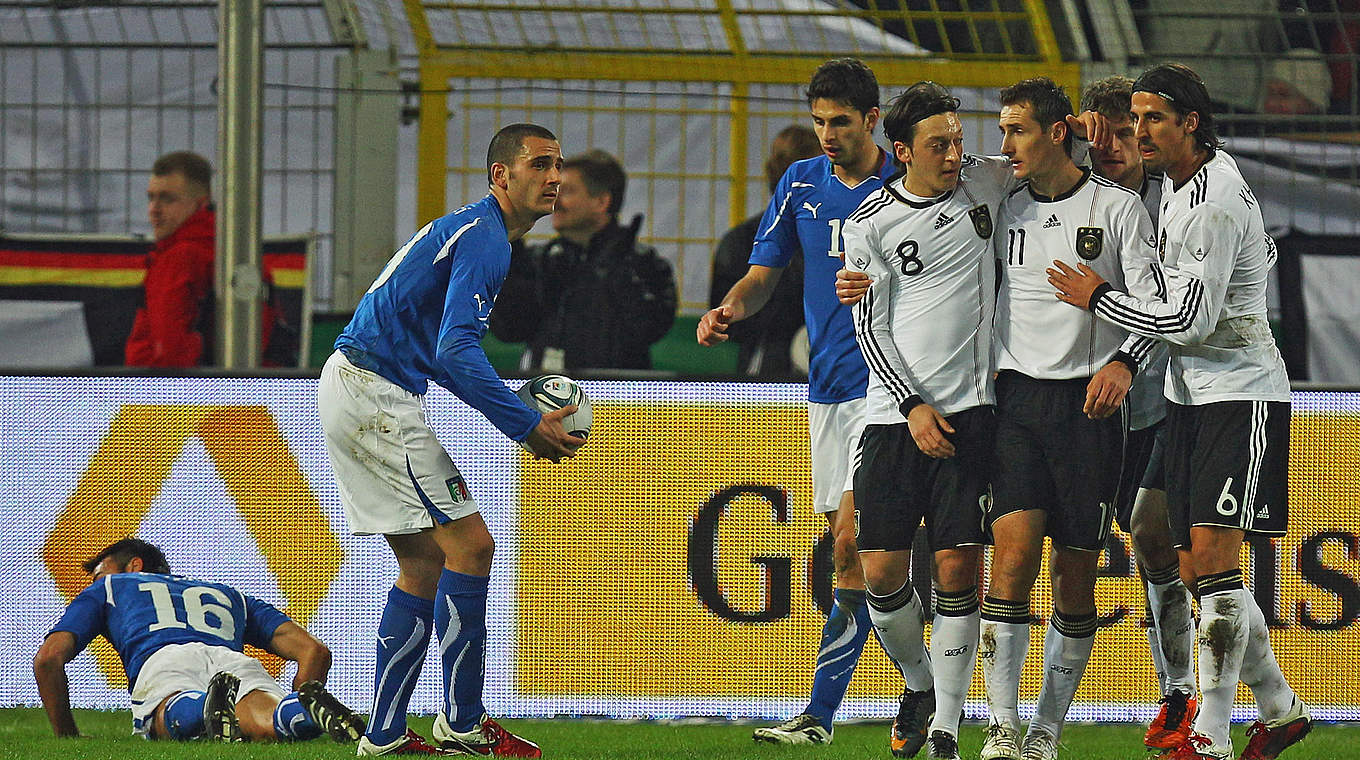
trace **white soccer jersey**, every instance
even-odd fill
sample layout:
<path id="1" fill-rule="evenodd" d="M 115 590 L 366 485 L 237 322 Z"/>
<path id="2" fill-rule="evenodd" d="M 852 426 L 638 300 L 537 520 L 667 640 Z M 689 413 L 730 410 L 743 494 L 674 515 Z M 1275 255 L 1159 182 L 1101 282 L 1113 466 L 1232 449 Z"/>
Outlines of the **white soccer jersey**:
<path id="1" fill-rule="evenodd" d="M 1167 406 L 1164 388 L 1165 377 L 1168 360 L 1168 351 L 1164 342 L 1158 340 L 1150 349 L 1140 371 L 1133 379 L 1133 383 L 1125 399 L 1129 412 L 1129 430 L 1141 430 L 1157 423 L 1165 418 Z M 1139 193 L 1156 229 L 1159 216 L 1163 175 L 1146 173 Z"/>
<path id="2" fill-rule="evenodd" d="M 1070 191 L 1051 199 L 1036 197 L 1027 181 L 1009 193 L 1000 210 L 1001 222 L 992 242 L 1003 271 L 995 322 L 997 365 L 1000 370 L 1014 370 L 1035 379 L 1073 379 L 1090 377 L 1111 360 L 1121 346 L 1141 363 L 1153 345 L 1149 340 L 1130 339 L 1126 331 L 1058 300 L 1045 272 L 1057 259 L 1075 268 L 1080 262 L 1124 290 L 1124 282 L 1133 282 L 1136 293 L 1152 296 L 1150 277 L 1139 278 L 1139 273 L 1148 270 L 1153 260 L 1155 235 L 1153 224 L 1137 193 L 1084 170 L 1083 179 Z"/>
<path id="3" fill-rule="evenodd" d="M 1150 269 L 1160 281 L 1166 299 L 1140 297 L 1139 293 L 1123 293 L 1117 283 L 1093 296 L 1093 312 L 1114 325 L 1170 343 L 1170 359 L 1165 386 L 1166 397 L 1179 404 L 1198 405 L 1231 400 L 1290 401 L 1290 388 L 1286 370 L 1267 321 L 1266 278 L 1277 257 L 1276 247 L 1265 231 L 1258 203 L 1231 157 L 1220 150 L 1178 189 L 1168 178 L 1163 186 L 1158 241 L 1161 264 Z"/>
<path id="4" fill-rule="evenodd" d="M 847 268 L 871 275 L 872 285 L 853 311 L 856 336 L 870 370 L 866 412 L 869 425 L 903 423 L 901 404 L 915 395 L 945 415 L 994 402 L 993 367 L 990 344 L 995 303 L 995 271 L 990 245 L 998 204 L 1013 181 L 1009 163 L 1005 158 L 965 156 L 960 168 L 960 180 L 954 190 L 932 199 L 909 194 L 900 178 L 866 199 L 843 228 Z"/>

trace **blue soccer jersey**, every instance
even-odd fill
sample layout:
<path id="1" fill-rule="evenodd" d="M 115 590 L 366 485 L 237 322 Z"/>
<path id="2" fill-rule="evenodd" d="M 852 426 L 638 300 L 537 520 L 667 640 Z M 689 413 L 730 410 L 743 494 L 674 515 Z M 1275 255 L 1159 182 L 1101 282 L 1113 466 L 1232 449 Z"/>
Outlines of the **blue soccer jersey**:
<path id="1" fill-rule="evenodd" d="M 494 302 L 508 273 L 511 249 L 503 215 L 495 196 L 489 195 L 428 224 L 395 253 L 358 305 L 353 318 L 334 344 L 353 364 L 378 374 L 416 395 L 424 394 L 431 379 L 483 414 L 507 437 L 522 442 L 537 425 L 542 416 L 525 405 L 499 378 L 481 346 Z"/>
<path id="2" fill-rule="evenodd" d="M 787 266 L 796 252 L 804 256 L 804 309 L 810 345 L 809 402 L 836 403 L 865 397 L 868 371 L 855 337 L 850 308 L 840 303 L 835 292 L 835 272 L 842 267 L 843 243 L 841 231 L 845 220 L 867 196 L 879 190 L 893 168 L 888 154 L 880 150 L 882 160 L 878 172 L 851 188 L 834 174 L 832 163 L 825 155 L 794 162 L 782 177 L 761 220 L 749 264 L 781 268 Z"/>
<path id="3" fill-rule="evenodd" d="M 68 632 L 75 636 L 77 651 L 83 650 L 97 635 L 104 634 L 121 657 L 130 685 L 135 685 L 141 667 L 149 657 L 164 646 L 194 642 L 242 651 L 244 643 L 265 649 L 277 628 L 290 619 L 286 615 L 267 603 L 222 584 L 171 575 L 140 573 L 124 573 L 105 576 L 76 596 L 52 630 Z"/>

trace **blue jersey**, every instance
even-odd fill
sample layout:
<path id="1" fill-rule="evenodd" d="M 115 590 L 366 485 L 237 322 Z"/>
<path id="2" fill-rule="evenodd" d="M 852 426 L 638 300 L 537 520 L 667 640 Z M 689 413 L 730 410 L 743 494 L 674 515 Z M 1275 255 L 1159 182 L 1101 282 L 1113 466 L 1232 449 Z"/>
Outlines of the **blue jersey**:
<path id="1" fill-rule="evenodd" d="M 882 188 L 883 178 L 893 171 L 889 156 L 881 150 L 882 161 L 877 174 L 869 177 L 851 188 L 834 175 L 832 162 L 824 155 L 796 162 L 784 173 L 760 222 L 749 264 L 783 268 L 798 251 L 804 258 L 804 309 L 810 345 L 809 400 L 818 403 L 836 403 L 865 397 L 869 373 L 855 338 L 850 307 L 839 303 L 834 289 L 835 272 L 842 267 L 843 242 L 841 232 L 845 220 L 866 197 Z"/>
<path id="2" fill-rule="evenodd" d="M 360 302 L 351 321 L 334 344 L 355 365 L 378 374 L 414 394 L 424 394 L 431 380 L 450 391 L 482 414 L 505 435 L 522 442 L 537 425 L 542 415 L 526 406 L 499 378 L 481 346 L 494 302 L 508 273 L 511 249 L 502 212 L 496 197 L 490 195 L 428 224 L 396 252 Z"/>
<path id="3" fill-rule="evenodd" d="M 171 575 L 140 573 L 123 573 L 105 576 L 78 595 L 69 605 L 51 632 L 65 631 L 75 635 L 77 651 L 83 650 L 97 635 L 104 634 L 121 657 L 130 685 L 135 685 L 141 667 L 149 657 L 164 646 L 194 642 L 242 651 L 244 643 L 266 649 L 277 628 L 290 620 L 286 615 L 267 603 L 222 584 Z"/>

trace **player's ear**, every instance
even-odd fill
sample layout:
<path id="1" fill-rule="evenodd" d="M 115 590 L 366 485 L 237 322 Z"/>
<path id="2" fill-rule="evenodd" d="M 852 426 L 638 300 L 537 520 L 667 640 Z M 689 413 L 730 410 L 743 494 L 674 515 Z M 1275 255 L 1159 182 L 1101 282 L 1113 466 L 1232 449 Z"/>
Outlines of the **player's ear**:
<path id="1" fill-rule="evenodd" d="M 1055 122 L 1050 129 L 1050 137 L 1056 143 L 1063 143 L 1066 139 L 1068 133 L 1070 129 L 1065 119 Z"/>
<path id="2" fill-rule="evenodd" d="M 506 189 L 508 185 L 508 179 L 509 167 L 505 164 L 498 162 L 493 162 L 491 169 L 491 175 L 492 185 L 502 189 Z"/>
<path id="3" fill-rule="evenodd" d="M 1191 133 L 1195 132 L 1199 125 L 1200 117 L 1197 111 L 1191 111 L 1183 117 L 1183 125 L 1187 133 Z"/>
<path id="4" fill-rule="evenodd" d="M 894 141 L 892 145 L 894 156 L 898 162 L 906 166 L 910 166 L 912 156 L 910 147 L 906 144 L 900 141 Z"/>
<path id="5" fill-rule="evenodd" d="M 872 107 L 865 115 L 865 122 L 869 132 L 872 134 L 877 125 L 880 115 L 880 109 L 877 107 Z"/>
<path id="6" fill-rule="evenodd" d="M 144 563 L 142 558 L 134 556 L 128 562 L 124 569 L 124 572 L 142 572 L 144 568 Z"/>

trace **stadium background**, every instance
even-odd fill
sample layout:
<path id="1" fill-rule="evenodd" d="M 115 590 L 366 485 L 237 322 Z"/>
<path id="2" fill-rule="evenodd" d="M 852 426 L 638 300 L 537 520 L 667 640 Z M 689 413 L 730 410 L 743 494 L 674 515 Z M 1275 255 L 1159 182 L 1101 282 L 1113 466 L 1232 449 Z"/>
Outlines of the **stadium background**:
<path id="1" fill-rule="evenodd" d="M 921 77 L 949 83 L 963 99 L 969 149 L 995 151 L 995 89 L 1025 76 L 1049 74 L 1076 94 L 1081 82 L 1149 60 L 1129 33 L 1137 3 L 1021 0 L 854 6 L 799 0 L 514 3 L 296 1 L 266 7 L 261 208 L 265 234 L 311 234 L 318 240 L 309 296 L 322 312 L 318 327 L 337 325 L 396 245 L 423 221 L 483 192 L 485 139 L 498 124 L 528 118 L 557 129 L 568 153 L 599 146 L 619 154 L 631 176 L 625 215 L 646 214 L 642 237 L 674 261 L 685 316 L 703 309 L 711 250 L 724 229 L 764 205 L 764 147 L 784 124 L 806 120 L 801 85 L 825 57 L 858 54 L 876 68 L 886 96 Z M 530 463 L 471 411 L 436 389 L 429 405 L 438 433 L 466 471 L 498 539 L 488 697 L 510 716 L 784 716 L 801 707 L 810 678 L 827 562 L 815 549 L 820 526 L 807 509 L 806 432 L 799 384 L 589 382 L 598 403 L 597 438 L 580 460 L 554 470 Z M 21 612 L 0 623 L 0 706 L 37 702 L 26 662 L 63 603 L 83 584 L 74 564 L 106 542 L 131 531 L 166 544 L 180 571 L 234 583 L 290 610 L 337 651 L 333 685 L 348 703 L 365 706 L 378 602 L 396 571 L 378 540 L 347 537 L 315 422 L 313 381 L 306 378 L 147 378 L 17 374 L 0 379 L 0 514 L 5 526 L 3 581 Z M 20 0 L 0 7 L 1 224 L 7 232 L 68 234 L 146 231 L 140 198 L 152 159 L 180 146 L 216 155 L 216 16 L 213 3 L 37 4 Z M 1345 668 L 1360 652 L 1360 540 L 1356 536 L 1360 402 L 1348 393 L 1302 392 L 1296 397 L 1291 536 L 1251 558 L 1257 592 L 1277 619 L 1276 640 L 1286 672 L 1324 718 L 1360 718 L 1360 689 Z M 1229 116 L 1224 128 L 1277 236 L 1360 237 L 1355 95 L 1349 113 L 1306 120 Z M 1146 721 L 1155 697 L 1122 535 L 1099 588 L 1102 613 L 1132 607 L 1102 635 L 1073 717 Z M 1355 384 L 1360 300 L 1344 290 L 1360 270 L 1351 256 L 1300 255 L 1311 310 L 1308 367 Z M 890 717 L 900 687 L 873 645 L 842 714 Z M 73 664 L 73 699 L 77 705 L 126 705 L 116 668 L 96 650 Z M 725 504 L 713 543 L 696 545 L 693 528 Z M 432 711 L 436 686 L 426 678 L 413 704 Z M 1033 608 L 1042 616 L 1051 605 L 1042 583 Z M 980 715 L 976 683 L 968 714 Z"/>

